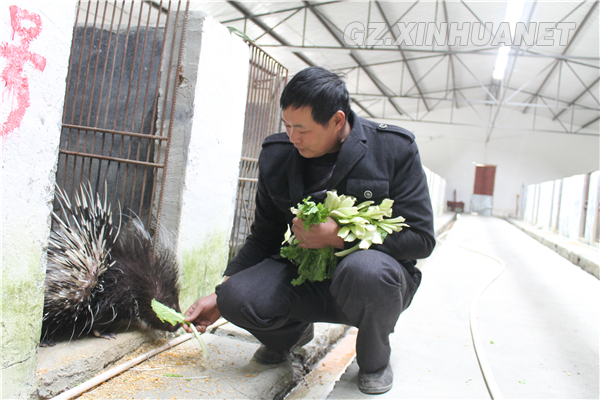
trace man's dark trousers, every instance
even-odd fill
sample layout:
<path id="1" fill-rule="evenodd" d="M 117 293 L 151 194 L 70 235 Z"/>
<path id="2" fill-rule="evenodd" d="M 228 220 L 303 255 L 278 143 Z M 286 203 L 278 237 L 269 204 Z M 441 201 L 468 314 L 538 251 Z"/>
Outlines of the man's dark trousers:
<path id="1" fill-rule="evenodd" d="M 390 355 L 389 335 L 393 330 L 400 314 L 410 303 L 417 288 L 416 284 L 401 264 L 389 255 L 375 250 L 359 250 L 341 259 L 334 272 L 332 279 L 321 282 L 306 282 L 295 287 L 290 282 L 297 277 L 297 268 L 284 259 L 276 257 L 267 259 L 234 275 L 216 288 L 218 308 L 222 316 L 230 322 L 247 330 L 271 350 L 290 350 L 311 322 L 327 322 L 351 325 L 359 329 L 356 348 L 359 367 L 366 373 L 374 372 L 387 365 Z"/>

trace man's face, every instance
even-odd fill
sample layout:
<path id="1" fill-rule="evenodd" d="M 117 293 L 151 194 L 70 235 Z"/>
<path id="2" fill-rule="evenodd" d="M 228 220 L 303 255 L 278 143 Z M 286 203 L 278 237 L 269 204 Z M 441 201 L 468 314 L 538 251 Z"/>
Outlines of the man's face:
<path id="1" fill-rule="evenodd" d="M 298 108 L 287 107 L 282 113 L 282 119 L 286 128 L 286 132 L 291 141 L 302 156 L 306 158 L 313 158 L 322 156 L 339 150 L 343 141 L 340 132 L 345 120 L 343 112 L 336 113 L 325 126 L 314 121 L 311 114 L 312 110 L 309 106 Z"/>

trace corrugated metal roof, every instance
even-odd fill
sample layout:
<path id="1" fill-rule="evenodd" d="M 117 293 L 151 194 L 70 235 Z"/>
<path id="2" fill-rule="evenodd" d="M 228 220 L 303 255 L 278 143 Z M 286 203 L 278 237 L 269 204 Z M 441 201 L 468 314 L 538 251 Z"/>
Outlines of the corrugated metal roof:
<path id="1" fill-rule="evenodd" d="M 600 74 L 598 1 L 539 1 L 526 3 L 521 19 L 522 27 L 530 29 L 548 28 L 546 43 L 528 40 L 512 47 L 504 79 L 496 82 L 492 77 L 498 51 L 491 39 L 504 19 L 507 2 L 471 1 L 422 1 L 410 2 L 346 1 L 315 2 L 303 1 L 217 1 L 211 2 L 192 2 L 191 9 L 207 12 L 225 25 L 235 27 L 243 31 L 268 53 L 288 68 L 291 76 L 311 63 L 347 74 L 347 84 L 359 115 L 380 120 L 399 121 L 405 120 L 468 125 L 485 127 L 486 133 L 480 138 L 486 140 L 517 123 L 519 128 L 561 133 L 598 135 L 600 109 L 598 79 Z M 435 42 L 434 33 L 442 32 L 445 26 L 459 37 L 454 45 Z M 364 33 L 369 28 L 383 35 L 377 44 L 367 43 Z M 474 30 L 481 35 L 479 43 L 471 30 L 460 44 L 460 28 Z M 486 23 L 491 29 L 487 38 L 483 27 Z M 409 34 L 400 35 L 398 29 L 411 30 Z M 400 46 L 393 41 L 405 39 Z"/>

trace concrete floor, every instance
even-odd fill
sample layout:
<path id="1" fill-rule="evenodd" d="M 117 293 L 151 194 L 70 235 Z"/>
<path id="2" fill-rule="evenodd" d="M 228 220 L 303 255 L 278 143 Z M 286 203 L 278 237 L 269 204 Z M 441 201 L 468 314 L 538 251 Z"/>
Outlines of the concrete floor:
<path id="1" fill-rule="evenodd" d="M 401 316 L 391 340 L 393 352 L 391 360 L 395 375 L 394 388 L 389 392 L 378 397 L 363 395 L 356 387 L 358 368 L 355 361 L 345 368 L 353 357 L 352 331 L 297 387 L 288 398 L 352 399 L 369 398 L 394 399 L 485 399 L 490 397 L 480 370 L 470 333 L 469 314 L 475 294 L 502 270 L 500 262 L 478 252 L 488 253 L 504 262 L 504 271 L 478 299 L 477 322 L 482 347 L 489 362 L 494 380 L 504 397 L 524 399 L 568 399 L 599 398 L 599 337 L 600 281 L 506 221 L 501 219 L 462 214 L 447 235 L 440 240 L 433 255 L 419 265 L 423 272 L 423 282 L 411 306 Z M 258 345 L 245 331 L 227 324 L 213 335 L 203 335 L 211 350 L 211 360 L 202 360 L 194 340 L 187 342 L 150 359 L 84 394 L 81 398 L 201 398 L 220 399 L 239 398 L 266 399 L 278 397 L 304 374 L 303 369 L 343 333 L 340 326 L 325 324 L 318 327 L 316 339 L 294 356 L 294 361 L 271 367 L 260 366 L 251 358 Z M 76 379 L 61 369 L 55 374 L 39 371 L 50 380 L 72 386 Z M 436 221 L 436 232 L 441 231 L 454 215 Z M 69 368 L 79 371 L 78 363 L 70 362 Z"/>
<path id="2" fill-rule="evenodd" d="M 481 341 L 495 380 L 505 398 L 536 399 L 568 399 L 599 398 L 599 335 L 600 281 L 502 219 L 463 214 L 427 261 L 422 264 L 423 282 L 411 306 L 401 316 L 391 340 L 393 352 L 391 362 L 396 376 L 392 391 L 377 397 L 383 399 L 479 399 L 490 398 L 475 355 L 469 327 L 469 312 L 474 295 L 501 270 L 501 265 L 493 259 L 465 248 L 473 248 L 503 260 L 506 266 L 504 271 L 479 298 L 477 313 Z M 357 391 L 358 366 L 353 361 L 327 399 L 372 398 Z"/>

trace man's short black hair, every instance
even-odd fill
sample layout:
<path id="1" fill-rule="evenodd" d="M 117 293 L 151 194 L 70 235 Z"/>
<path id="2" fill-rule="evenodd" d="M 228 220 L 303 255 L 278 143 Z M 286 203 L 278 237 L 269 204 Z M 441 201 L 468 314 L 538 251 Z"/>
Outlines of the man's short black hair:
<path id="1" fill-rule="evenodd" d="M 322 67 L 308 67 L 296 74 L 285 87 L 280 98 L 280 106 L 282 110 L 291 107 L 295 109 L 307 106 L 311 107 L 313 120 L 322 125 L 326 125 L 336 112 L 340 110 L 344 112 L 347 120 L 350 113 L 350 98 L 345 84 L 340 75 L 334 73 Z"/>

